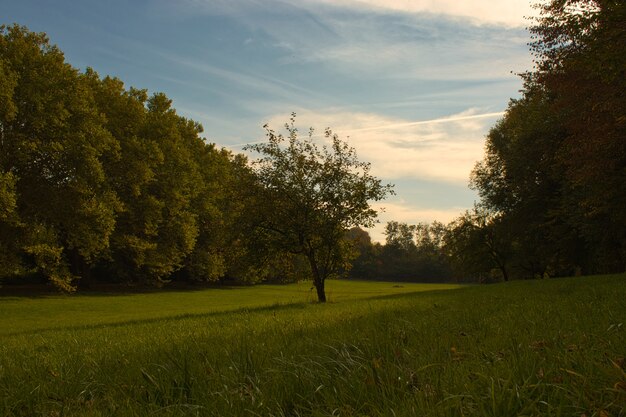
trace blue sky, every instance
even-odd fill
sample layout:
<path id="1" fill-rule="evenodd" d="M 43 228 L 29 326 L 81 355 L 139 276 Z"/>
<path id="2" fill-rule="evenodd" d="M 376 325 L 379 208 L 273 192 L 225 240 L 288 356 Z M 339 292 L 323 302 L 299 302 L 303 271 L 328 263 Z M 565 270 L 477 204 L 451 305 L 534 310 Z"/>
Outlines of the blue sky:
<path id="1" fill-rule="evenodd" d="M 375 240 L 384 240 L 381 227 L 390 219 L 412 223 L 436 220 L 448 222 L 471 206 L 478 196 L 466 186 L 473 164 L 482 157 L 485 134 L 501 116 L 510 98 L 518 97 L 522 82 L 514 74 L 531 68 L 525 17 L 533 13 L 528 0 L 464 0 L 293 0 L 136 0 L 132 1 L 2 0 L 0 24 L 19 23 L 34 31 L 43 31 L 65 52 L 68 62 L 79 68 L 92 67 L 102 75 L 119 76 L 127 85 L 167 93 L 179 113 L 202 123 L 208 140 L 238 152 L 244 144 L 264 140 L 263 124 L 279 129 L 295 111 L 301 131 L 330 127 L 357 150 L 360 159 L 371 162 L 373 173 L 387 182 L 395 183 L 397 195 L 384 202 L 385 212 L 380 215 L 381 224 L 370 233 Z"/>

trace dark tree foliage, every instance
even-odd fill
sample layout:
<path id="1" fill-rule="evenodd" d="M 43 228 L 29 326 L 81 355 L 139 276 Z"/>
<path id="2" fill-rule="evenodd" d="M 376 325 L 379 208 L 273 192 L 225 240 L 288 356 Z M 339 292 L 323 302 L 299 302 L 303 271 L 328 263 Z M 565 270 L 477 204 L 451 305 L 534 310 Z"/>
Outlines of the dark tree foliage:
<path id="1" fill-rule="evenodd" d="M 626 4 L 622 1 L 578 0 L 553 0 L 536 6 L 541 13 L 529 30 L 532 36 L 531 49 L 536 63 L 534 71 L 522 75 L 525 85 L 522 98 L 511 102 L 504 118 L 492 129 L 487 138 L 485 159 L 475 167 L 471 185 L 480 192 L 482 206 L 506 223 L 513 252 L 513 265 L 520 276 L 569 275 L 573 273 L 616 272 L 626 269 L 626 137 Z"/>
<path id="2" fill-rule="evenodd" d="M 380 279 L 381 262 L 379 258 L 381 251 L 381 245 L 373 243 L 368 232 L 359 227 L 353 227 L 345 234 L 345 239 L 349 241 L 356 252 L 356 256 L 352 263 L 352 267 L 349 272 L 349 277 L 359 279 Z"/>
<path id="3" fill-rule="evenodd" d="M 506 217 L 499 215 L 495 215 L 488 210 L 478 207 L 474 207 L 449 224 L 444 234 L 443 241 L 444 250 L 448 254 L 450 263 L 456 277 L 469 277 L 472 281 L 483 282 L 500 281 L 498 280 L 508 281 L 511 275 L 512 245 L 511 239 L 512 235 Z"/>
<path id="4" fill-rule="evenodd" d="M 372 243 L 368 233 L 360 229 L 351 229 L 345 238 L 354 241 L 358 254 L 357 258 L 353 262 L 353 267 L 350 271 L 349 276 L 356 279 L 363 279 L 410 282 L 447 282 L 455 280 L 451 260 L 446 248 L 446 238 L 448 231 L 448 227 L 436 221 L 430 224 L 422 223 L 415 225 L 394 221 L 389 221 L 386 226 L 386 244 Z"/>

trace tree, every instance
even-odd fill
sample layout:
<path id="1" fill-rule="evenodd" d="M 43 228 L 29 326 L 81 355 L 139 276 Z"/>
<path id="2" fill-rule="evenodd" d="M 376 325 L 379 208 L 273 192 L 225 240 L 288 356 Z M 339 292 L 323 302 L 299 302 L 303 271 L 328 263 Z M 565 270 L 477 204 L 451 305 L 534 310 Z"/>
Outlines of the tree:
<path id="1" fill-rule="evenodd" d="M 437 281 L 452 278 L 452 269 L 448 258 L 444 249 L 444 239 L 448 230 L 447 226 L 437 221 L 430 223 L 421 223 L 417 224 L 415 229 L 416 255 L 416 262 L 418 266 L 418 275 L 420 280 Z"/>
<path id="2" fill-rule="evenodd" d="M 407 225 L 409 224 L 395 221 L 389 221 L 385 227 L 386 245 L 387 246 L 401 252 L 409 253 L 415 251 L 416 247 L 414 237 L 416 229 L 416 225 Z"/>
<path id="3" fill-rule="evenodd" d="M 171 106 L 171 100 L 160 92 L 148 97 L 146 90 L 126 89 L 120 80 L 108 77 L 101 80 L 94 71 L 88 70 L 86 75 L 95 94 L 100 112 L 107 117 L 105 126 L 118 143 L 120 151 L 118 157 L 106 159 L 104 165 L 108 185 L 115 193 L 120 203 L 116 218 L 116 226 L 111 238 L 110 253 L 111 261 L 106 266 L 107 272 L 111 272 L 123 281 L 154 282 L 170 279 L 172 274 L 182 269 L 194 249 L 199 232 L 198 213 L 202 212 L 202 222 L 215 213 L 207 200 L 200 201 L 209 185 L 200 171 L 200 163 L 208 162 L 205 153 L 211 154 L 214 150 L 206 145 L 199 136 L 203 128 L 198 124 L 179 116 Z M 206 264 L 214 259 L 204 259 L 201 269 L 207 272 L 211 267 Z M 196 256 L 195 264 L 200 263 Z"/>
<path id="4" fill-rule="evenodd" d="M 6 191 L 13 189 L 14 213 L 19 222 L 14 222 L 9 235 L 10 245 L 19 251 L 19 257 L 56 285 L 70 290 L 73 278 L 85 271 L 80 265 L 89 265 L 101 258 L 108 248 L 110 237 L 114 227 L 118 201 L 106 182 L 102 160 L 116 157 L 117 143 L 103 127 L 103 117 L 97 110 L 93 95 L 84 76 L 65 62 L 62 52 L 50 44 L 45 34 L 30 33 L 26 28 L 15 25 L 10 27 L 0 27 L 0 136 L 0 175 Z"/>
<path id="5" fill-rule="evenodd" d="M 14 176 L 10 173 L 0 173 L 0 272 L 0 277 L 16 275 L 23 271 L 19 255 L 20 251 L 20 242 L 17 238 L 20 227 L 17 214 L 17 199 L 15 187 L 16 182 Z"/>
<path id="6" fill-rule="evenodd" d="M 482 199 L 481 206 L 487 212 L 497 215 L 498 221 L 509 229 L 508 236 L 514 241 L 516 249 L 515 263 L 532 276 L 543 276 L 548 270 L 553 274 L 563 273 L 563 264 L 570 264 L 578 259 L 575 249 L 579 244 L 575 231 L 575 226 L 567 223 L 569 213 L 563 207 L 563 197 L 572 192 L 564 178 L 558 155 L 566 138 L 560 117 L 551 110 L 551 98 L 543 91 L 537 88 L 526 90 L 524 98 L 511 101 L 504 119 L 491 129 L 486 140 L 486 148 L 484 160 L 476 164 L 471 176 L 470 187 L 477 190 Z"/>
<path id="7" fill-rule="evenodd" d="M 536 5 L 541 13 L 530 28 L 532 39 L 531 48 L 536 64 L 534 70 L 521 75 L 524 81 L 523 98 L 511 101 L 504 117 L 490 132 L 487 138 L 485 159 L 473 170 L 471 186 L 479 191 L 482 206 L 495 213 L 510 232 L 516 265 L 533 276 L 568 275 L 578 271 L 589 273 L 623 271 L 626 266 L 626 172 L 626 97 L 623 93 L 626 89 L 626 2 L 612 0 L 550 0 Z"/>
<path id="8" fill-rule="evenodd" d="M 344 237 L 347 230 L 355 226 L 372 227 L 377 213 L 370 205 L 370 201 L 380 201 L 392 192 L 392 185 L 383 185 L 381 181 L 370 174 L 370 164 L 358 160 L 354 149 L 337 137 L 330 129 L 326 129 L 324 137 L 331 145 L 317 146 L 312 128 L 306 138 L 300 138 L 295 124 L 295 114 L 291 116 L 290 123 L 285 124 L 287 137 L 276 133 L 266 125 L 267 143 L 252 145 L 243 148 L 261 154 L 260 158 L 252 163 L 262 196 L 257 227 L 267 231 L 271 242 L 278 250 L 304 255 L 308 261 L 319 301 L 326 302 L 325 279 L 337 275 L 341 270 L 345 270 L 353 252 Z"/>
<path id="9" fill-rule="evenodd" d="M 345 239 L 349 241 L 358 254 L 352 263 L 352 267 L 349 272 L 350 277 L 361 279 L 376 279 L 379 273 L 377 259 L 380 249 L 380 245 L 373 243 L 368 232 L 357 226 L 347 231 Z"/>
<path id="10" fill-rule="evenodd" d="M 626 3 L 620 0 L 551 0 L 539 6 L 541 15 L 530 29 L 534 39 L 531 45 L 536 63 L 536 71 L 526 76 L 527 83 L 540 87 L 552 97 L 550 113 L 559 115 L 566 139 L 557 155 L 558 166 L 571 191 L 563 199 L 564 214 L 569 222 L 585 239 L 589 248 L 596 248 L 590 256 L 597 259 L 590 267 L 599 272 L 622 271 L 626 269 L 626 192 L 626 97 Z"/>
<path id="11" fill-rule="evenodd" d="M 489 276 L 494 269 L 500 272 L 503 280 L 508 282 L 511 256 L 512 239 L 507 229 L 505 220 L 500 216 L 480 207 L 476 207 L 467 211 L 448 225 L 448 229 L 444 239 L 444 246 L 459 274 L 477 277 L 479 281 L 483 280 L 485 275 Z"/>

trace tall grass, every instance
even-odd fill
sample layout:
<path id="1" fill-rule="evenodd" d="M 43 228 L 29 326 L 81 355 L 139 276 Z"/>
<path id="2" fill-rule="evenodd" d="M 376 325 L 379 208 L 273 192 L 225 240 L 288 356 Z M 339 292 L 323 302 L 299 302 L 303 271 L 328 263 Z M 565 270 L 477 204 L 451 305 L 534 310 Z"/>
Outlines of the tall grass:
<path id="1" fill-rule="evenodd" d="M 623 367 L 626 354 L 626 275 L 523 282 L 427 292 L 410 292 L 374 297 L 376 290 L 359 298 L 344 298 L 324 306 L 303 302 L 245 309 L 218 310 L 182 315 L 178 312 L 152 320 L 113 320 L 91 328 L 74 316 L 71 326 L 26 329 L 4 333 L 0 340 L 0 415 L 13 416 L 389 416 L 545 416 L 626 416 L 626 374 Z M 10 300 L 12 315 L 20 315 L 19 304 L 56 302 L 55 300 Z M 155 296 L 167 299 L 167 295 L 151 294 L 135 299 L 137 312 Z M 94 304 L 117 297 L 93 297 Z M 169 294 L 184 303 L 185 294 Z M 7 324 L 15 317 L 5 314 Z M 201 297 L 199 292 L 187 296 Z"/>

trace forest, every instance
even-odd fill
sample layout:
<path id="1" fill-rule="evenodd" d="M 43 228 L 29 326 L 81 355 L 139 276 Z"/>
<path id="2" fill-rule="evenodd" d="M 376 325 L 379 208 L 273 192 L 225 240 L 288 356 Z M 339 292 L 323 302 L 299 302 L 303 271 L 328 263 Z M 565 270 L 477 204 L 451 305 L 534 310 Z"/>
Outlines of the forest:
<path id="1" fill-rule="evenodd" d="M 626 271 L 626 5 L 620 1 L 594 0 L 553 1 L 539 6 L 541 14 L 530 26 L 533 70 L 522 74 L 522 97 L 511 100 L 503 118 L 487 133 L 484 158 L 475 165 L 468 185 L 479 193 L 480 202 L 447 225 L 437 222 L 412 225 L 390 221 L 386 226 L 386 243 L 373 243 L 364 228 L 372 226 L 376 215 L 369 204 L 393 193 L 392 186 L 370 175 L 369 164 L 357 160 L 356 151 L 327 129 L 323 146 L 295 127 L 296 116 L 286 123 L 284 135 L 267 126 L 267 142 L 248 147 L 246 155 L 221 149 L 203 138 L 203 126 L 178 114 L 167 95 L 125 86 L 122 80 L 74 68 L 43 33 L 35 33 L 18 24 L 0 27 L 0 281 L 5 285 L 46 282 L 66 292 L 89 288 L 101 282 L 159 286 L 171 282 L 219 282 L 251 284 L 264 281 L 293 281 L 313 279 L 320 301 L 324 301 L 324 280 L 335 277 L 432 282 L 489 282 Z"/>

